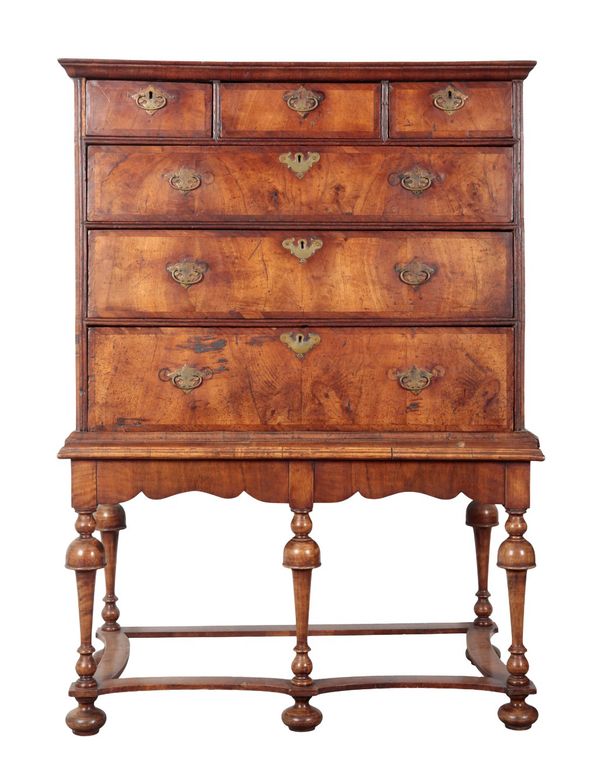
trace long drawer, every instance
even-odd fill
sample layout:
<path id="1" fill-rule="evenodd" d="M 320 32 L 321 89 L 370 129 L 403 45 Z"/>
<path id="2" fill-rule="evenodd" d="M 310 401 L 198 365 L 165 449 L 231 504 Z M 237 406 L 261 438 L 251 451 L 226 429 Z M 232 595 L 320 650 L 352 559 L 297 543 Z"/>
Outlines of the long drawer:
<path id="1" fill-rule="evenodd" d="M 177 430 L 242 429 L 499 431 L 513 429 L 513 331 L 509 328 L 310 328 L 298 330 L 287 328 L 91 328 L 89 332 L 89 430 Z"/>
<path id="2" fill-rule="evenodd" d="M 89 235 L 89 272 L 88 315 L 97 318 L 258 318 L 312 317 L 328 318 L 341 316 L 444 320 L 508 318 L 512 316 L 512 234 L 499 232 L 413 232 L 319 231 L 294 229 L 287 231 L 260 231 L 92 230 Z"/>
<path id="3" fill-rule="evenodd" d="M 291 142 L 287 145 L 254 147 L 92 146 L 88 148 L 88 219 L 94 222 L 242 221 L 343 221 L 491 223 L 511 222 L 513 216 L 512 147 L 313 147 L 308 149 Z"/>

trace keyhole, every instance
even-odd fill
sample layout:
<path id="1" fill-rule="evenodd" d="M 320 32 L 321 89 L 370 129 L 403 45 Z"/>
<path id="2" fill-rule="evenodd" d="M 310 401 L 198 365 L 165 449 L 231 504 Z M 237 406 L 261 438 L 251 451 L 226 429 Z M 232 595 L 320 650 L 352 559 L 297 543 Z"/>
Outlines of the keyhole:
<path id="1" fill-rule="evenodd" d="M 148 97 L 151 101 L 153 98 L 153 93 L 150 89 L 148 92 Z"/>
<path id="2" fill-rule="evenodd" d="M 302 155 L 301 153 L 297 153 L 296 158 L 297 162 L 300 163 L 301 163 L 302 159 Z"/>
<path id="3" fill-rule="evenodd" d="M 306 243 L 304 239 L 300 239 L 299 241 L 299 245 L 302 250 L 305 248 Z"/>
<path id="4" fill-rule="evenodd" d="M 301 343 L 303 342 L 304 338 L 303 334 L 301 333 L 299 333 L 297 337 L 298 342 Z"/>
<path id="5" fill-rule="evenodd" d="M 448 98 L 451 99 L 452 97 L 452 91 L 450 90 L 448 90 Z"/>

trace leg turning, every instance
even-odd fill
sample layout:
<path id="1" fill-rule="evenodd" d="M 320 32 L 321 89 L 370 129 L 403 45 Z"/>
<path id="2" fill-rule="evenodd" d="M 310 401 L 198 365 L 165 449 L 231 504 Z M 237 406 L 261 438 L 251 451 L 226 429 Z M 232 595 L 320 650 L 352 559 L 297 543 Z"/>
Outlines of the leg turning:
<path id="1" fill-rule="evenodd" d="M 101 629 L 108 632 L 120 630 L 118 620 L 120 612 L 116 604 L 115 585 L 119 531 L 126 527 L 125 511 L 121 505 L 100 505 L 95 512 L 95 519 L 97 528 L 101 533 L 106 558 L 105 577 L 106 593 L 103 599 L 105 605 L 102 611 L 103 625 Z"/>
<path id="2" fill-rule="evenodd" d="M 498 557 L 498 566 L 505 569 L 507 573 L 512 636 L 512 641 L 509 651 L 510 655 L 506 665 L 509 672 L 506 691 L 511 701 L 499 708 L 498 715 L 507 728 L 517 730 L 529 729 L 539 716 L 536 708 L 524 702 L 530 691 L 530 682 L 526 675 L 529 669 L 523 638 L 524 607 L 527 570 L 535 567 L 535 555 L 532 545 L 522 536 L 528 528 L 523 515 L 525 510 L 516 510 L 508 509 L 508 517 L 506 529 L 509 536 L 500 546 Z"/>
<path id="3" fill-rule="evenodd" d="M 482 504 L 473 500 L 468 506 L 466 516 L 466 525 L 473 527 L 476 553 L 478 583 L 477 600 L 474 609 L 476 616 L 474 625 L 487 627 L 492 625 L 491 614 L 493 609 L 489 600 L 488 579 L 489 560 L 491 527 L 498 525 L 498 512 L 496 506 Z"/>
<path id="4" fill-rule="evenodd" d="M 66 567 L 75 571 L 76 575 L 79 608 L 80 634 L 79 658 L 76 664 L 76 671 L 79 677 L 73 686 L 77 691 L 78 706 L 67 714 L 66 723 L 76 735 L 89 735 L 96 734 L 106 721 L 106 714 L 94 705 L 97 694 L 97 683 L 94 677 L 96 662 L 93 656 L 95 650 L 91 643 L 94 591 L 96 571 L 106 565 L 103 545 L 91 535 L 95 528 L 95 521 L 92 512 L 79 512 L 75 527 L 80 536 L 68 547 L 66 558 Z"/>
<path id="5" fill-rule="evenodd" d="M 310 697 L 301 696 L 301 687 L 308 687 L 313 683 L 310 675 L 313 666 L 309 654 L 310 648 L 308 644 L 308 627 L 311 575 L 312 569 L 320 566 L 320 551 L 318 545 L 309 535 L 312 528 L 312 523 L 308 510 L 295 511 L 291 526 L 295 535 L 287 544 L 284 550 L 284 566 L 292 569 L 296 620 L 296 637 L 295 656 L 291 667 L 294 675 L 291 681 L 294 686 L 299 687 L 299 694 L 294 695 L 295 704 L 284 711 L 282 715 L 283 722 L 293 731 L 311 731 L 322 721 L 322 713 L 308 702 Z"/>

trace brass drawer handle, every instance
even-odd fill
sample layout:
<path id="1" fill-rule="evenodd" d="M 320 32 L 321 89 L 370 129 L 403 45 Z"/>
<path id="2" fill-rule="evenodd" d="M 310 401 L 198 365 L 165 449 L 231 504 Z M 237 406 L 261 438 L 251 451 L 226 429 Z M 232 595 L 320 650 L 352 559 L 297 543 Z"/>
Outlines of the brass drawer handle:
<path id="1" fill-rule="evenodd" d="M 429 266 L 415 258 L 411 262 L 405 265 L 396 264 L 394 268 L 400 280 L 407 285 L 415 287 L 419 286 L 429 281 L 435 272 L 435 268 Z"/>
<path id="2" fill-rule="evenodd" d="M 303 264 L 318 250 L 323 246 L 323 240 L 311 237 L 299 237 L 296 244 L 296 238 L 288 238 L 283 241 L 282 245 L 285 249 L 289 250 L 291 254 L 298 258 L 299 262 Z"/>
<path id="3" fill-rule="evenodd" d="M 432 372 L 414 365 L 407 370 L 401 371 L 397 369 L 390 371 L 390 378 L 397 380 L 401 387 L 417 396 L 426 388 L 430 386 L 433 378 L 443 374 L 442 368 L 435 368 Z"/>
<path id="4" fill-rule="evenodd" d="M 301 118 L 305 118 L 308 113 L 318 108 L 325 96 L 322 92 L 317 92 L 307 89 L 301 85 L 298 89 L 286 92 L 283 96 L 283 98 L 289 108 L 293 110 L 299 114 Z"/>
<path id="5" fill-rule="evenodd" d="M 420 167 L 416 166 L 409 170 L 404 172 L 396 172 L 389 175 L 388 180 L 389 184 L 393 186 L 401 185 L 406 190 L 416 195 L 420 195 L 432 185 L 435 175 Z"/>
<path id="6" fill-rule="evenodd" d="M 317 152 L 309 152 L 305 155 L 301 152 L 290 152 L 279 155 L 279 161 L 284 164 L 300 179 L 302 179 L 306 172 L 315 164 L 320 160 L 320 154 Z"/>
<path id="7" fill-rule="evenodd" d="M 185 194 L 198 188 L 203 184 L 209 184 L 213 182 L 214 178 L 213 174 L 209 172 L 196 172 L 195 170 L 187 168 L 182 168 L 178 171 L 173 173 L 169 176 L 169 183 L 172 188 Z"/>
<path id="8" fill-rule="evenodd" d="M 152 115 L 167 105 L 167 95 L 159 89 L 152 85 L 148 85 L 144 89 L 133 95 L 133 99 L 138 107 L 144 110 L 147 114 Z"/>
<path id="9" fill-rule="evenodd" d="M 208 263 L 202 261 L 186 259 L 186 260 L 172 264 L 166 266 L 166 270 L 170 273 L 174 281 L 187 289 L 192 286 L 201 282 L 208 270 Z"/>
<path id="10" fill-rule="evenodd" d="M 317 334 L 291 331 L 280 335 L 280 340 L 290 348 L 299 359 L 303 359 L 306 354 L 313 348 L 320 343 L 321 337 Z"/>
<path id="11" fill-rule="evenodd" d="M 457 111 L 463 107 L 468 96 L 451 84 L 448 84 L 446 87 L 432 94 L 433 103 L 435 107 L 450 115 Z"/>
<path id="12" fill-rule="evenodd" d="M 161 381 L 170 381 L 173 385 L 181 390 L 186 394 L 199 387 L 206 380 L 210 379 L 214 374 L 212 369 L 208 368 L 197 369 L 186 364 L 170 372 L 168 368 L 162 368 L 158 374 Z"/>

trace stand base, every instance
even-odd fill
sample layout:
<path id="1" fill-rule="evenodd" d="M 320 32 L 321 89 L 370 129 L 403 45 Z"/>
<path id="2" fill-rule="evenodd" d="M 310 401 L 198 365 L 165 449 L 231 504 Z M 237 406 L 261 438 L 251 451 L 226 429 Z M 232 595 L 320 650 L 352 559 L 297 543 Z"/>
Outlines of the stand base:
<path id="1" fill-rule="evenodd" d="M 491 644 L 491 637 L 498 631 L 495 624 L 484 627 L 469 623 L 422 623 L 416 624 L 336 625 L 311 625 L 308 636 L 438 634 L 466 634 L 467 657 L 480 672 L 481 676 L 413 675 L 350 676 L 314 680 L 308 685 L 298 686 L 291 679 L 260 677 L 204 676 L 149 677 L 121 678 L 129 658 L 131 638 L 214 637 L 254 637 L 295 636 L 295 626 L 211 626 L 189 627 L 124 627 L 116 631 L 97 630 L 97 637 L 104 642 L 104 648 L 95 654 L 97 665 L 95 676 L 98 686 L 93 695 L 73 683 L 69 692 L 81 704 L 68 714 L 67 724 L 78 735 L 96 734 L 106 720 L 105 713 L 91 704 L 97 696 L 121 692 L 190 689 L 214 689 L 275 692 L 290 695 L 296 703 L 283 711 L 282 720 L 289 730 L 303 732 L 312 730 L 322 722 L 322 712 L 308 702 L 315 696 L 331 692 L 375 688 L 455 688 L 507 692 L 508 671 L 499 656 L 498 649 Z M 514 699 L 499 709 L 499 718 L 511 729 L 528 729 L 537 718 L 537 709 L 521 701 Z M 536 693 L 535 686 L 530 682 L 526 694 Z"/>

